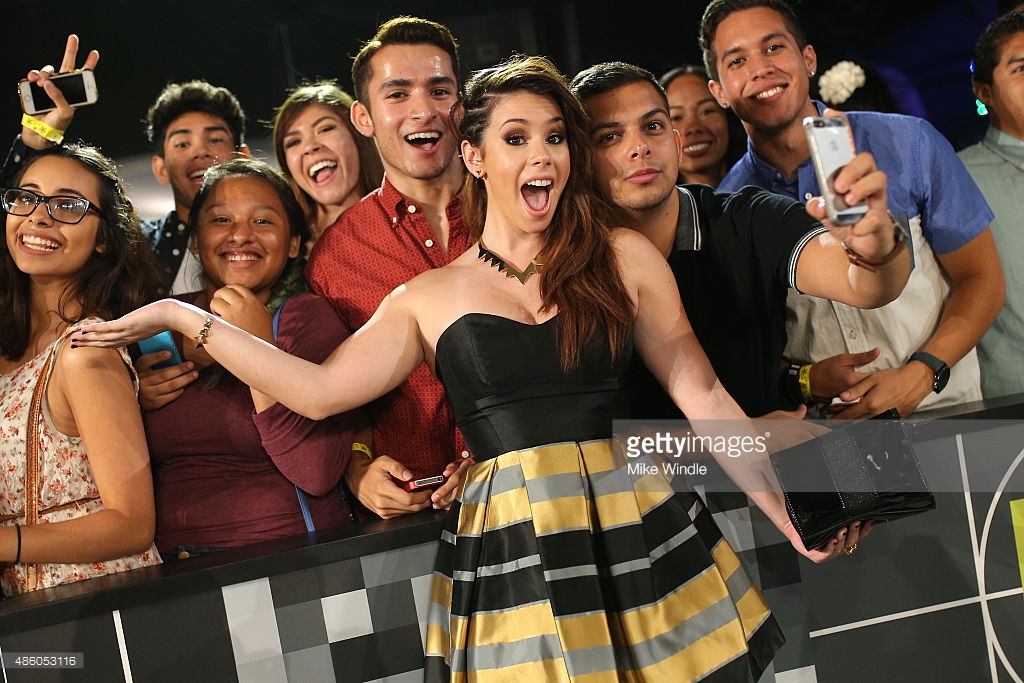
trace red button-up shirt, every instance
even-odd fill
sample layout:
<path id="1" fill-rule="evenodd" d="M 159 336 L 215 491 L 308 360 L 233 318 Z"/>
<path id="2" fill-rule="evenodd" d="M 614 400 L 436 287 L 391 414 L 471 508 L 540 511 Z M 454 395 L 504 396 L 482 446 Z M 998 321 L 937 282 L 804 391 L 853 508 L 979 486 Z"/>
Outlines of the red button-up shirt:
<path id="1" fill-rule="evenodd" d="M 309 258 L 306 275 L 312 289 L 329 300 L 345 322 L 354 330 L 364 325 L 391 291 L 424 271 L 448 264 L 468 248 L 468 234 L 461 208 L 461 196 L 456 196 L 445 208 L 449 226 L 447 251 L 439 244 L 431 226 L 418 205 L 405 199 L 385 178 L 381 187 L 344 212 L 318 239 Z M 401 462 L 417 476 L 440 474 L 447 463 L 460 459 L 468 450 L 454 423 L 453 413 L 442 386 L 424 363 L 393 391 L 370 404 L 369 410 L 374 429 L 374 454 L 389 456 Z"/>

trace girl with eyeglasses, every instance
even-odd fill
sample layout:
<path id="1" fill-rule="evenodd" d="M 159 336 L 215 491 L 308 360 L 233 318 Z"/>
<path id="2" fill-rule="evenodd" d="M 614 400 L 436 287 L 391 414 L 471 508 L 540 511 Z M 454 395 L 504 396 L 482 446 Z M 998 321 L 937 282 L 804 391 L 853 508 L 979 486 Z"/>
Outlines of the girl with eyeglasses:
<path id="1" fill-rule="evenodd" d="M 163 295 L 160 271 L 142 235 L 136 215 L 112 162 L 92 147 L 71 145 L 51 148 L 36 155 L 0 194 L 6 229 L 6 248 L 0 255 L 0 557 L 3 593 L 9 595 L 158 563 L 160 559 L 153 544 L 155 517 L 150 463 L 137 398 L 138 381 L 124 347 L 68 353 L 67 337 L 82 325 L 121 315 Z"/>

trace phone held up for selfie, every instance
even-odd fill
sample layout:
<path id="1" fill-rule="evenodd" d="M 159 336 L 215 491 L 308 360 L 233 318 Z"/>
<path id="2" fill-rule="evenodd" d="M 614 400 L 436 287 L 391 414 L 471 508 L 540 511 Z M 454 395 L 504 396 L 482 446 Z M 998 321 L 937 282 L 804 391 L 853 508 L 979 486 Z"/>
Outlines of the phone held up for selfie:
<path id="1" fill-rule="evenodd" d="M 846 120 L 840 117 L 805 117 L 802 122 L 809 145 L 812 159 L 820 190 L 825 201 L 828 219 L 834 225 L 847 225 L 858 222 L 868 211 L 867 203 L 863 201 L 851 206 L 846 204 L 842 195 L 837 193 L 834 188 L 835 177 L 854 157 L 855 153 L 851 133 Z"/>
<path id="2" fill-rule="evenodd" d="M 142 355 L 164 351 L 170 351 L 171 357 L 164 361 L 154 364 L 151 369 L 160 369 L 181 364 L 183 360 L 177 348 L 169 331 L 165 331 L 156 335 L 139 341 L 137 344 Z"/>
<path id="3" fill-rule="evenodd" d="M 61 91 L 70 106 L 77 107 L 93 104 L 98 100 L 98 93 L 94 74 L 92 70 L 86 69 L 80 69 L 74 71 L 52 75 L 50 79 Z M 57 107 L 41 86 L 22 78 L 19 82 L 19 92 L 21 104 L 25 113 L 33 116 L 47 112 Z"/>

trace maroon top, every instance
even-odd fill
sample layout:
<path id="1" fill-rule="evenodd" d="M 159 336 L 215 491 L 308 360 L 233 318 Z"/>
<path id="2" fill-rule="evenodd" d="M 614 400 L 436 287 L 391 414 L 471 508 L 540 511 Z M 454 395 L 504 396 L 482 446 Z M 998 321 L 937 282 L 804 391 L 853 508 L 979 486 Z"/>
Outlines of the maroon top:
<path id="1" fill-rule="evenodd" d="M 448 264 L 468 249 L 468 235 L 461 208 L 461 197 L 457 196 L 445 207 L 450 229 L 447 252 L 437 242 L 432 228 L 418 205 L 403 198 L 385 177 L 381 187 L 344 212 L 334 224 L 325 230 L 314 246 L 306 270 L 306 276 L 313 290 L 327 298 L 353 331 L 365 324 L 390 292 L 422 272 Z M 374 427 L 374 451 L 376 455 L 388 455 L 403 463 L 416 475 L 439 475 L 447 463 L 458 460 L 468 449 L 455 426 L 453 413 L 442 386 L 431 373 L 426 364 L 422 364 L 392 392 L 370 404 L 369 411 Z"/>
<path id="2" fill-rule="evenodd" d="M 306 532 L 295 485 L 307 492 L 307 498 L 317 530 L 349 522 L 348 511 L 337 489 L 351 451 L 352 438 L 363 417 L 356 411 L 317 422 L 303 417 L 277 404 L 256 414 L 249 387 L 224 370 L 216 387 L 204 389 L 216 365 L 205 368 L 180 397 L 160 409 L 142 414 L 154 472 L 157 523 L 156 544 L 161 552 L 186 544 L 215 547 L 234 547 Z M 288 352 L 315 362 L 321 362 L 351 333 L 325 299 L 310 292 L 287 299 L 279 319 L 278 346 Z M 189 303 L 195 300 L 197 292 L 179 297 Z M 175 342 L 181 348 L 183 338 L 175 334 Z"/>

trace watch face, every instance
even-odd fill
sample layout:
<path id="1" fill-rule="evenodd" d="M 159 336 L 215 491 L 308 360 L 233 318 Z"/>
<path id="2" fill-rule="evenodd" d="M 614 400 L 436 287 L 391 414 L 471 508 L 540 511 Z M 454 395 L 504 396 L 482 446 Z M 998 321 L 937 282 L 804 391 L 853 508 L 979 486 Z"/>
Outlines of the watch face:
<path id="1" fill-rule="evenodd" d="M 933 386 L 934 393 L 940 393 L 946 386 L 950 377 L 950 369 L 947 365 L 943 364 L 939 369 L 935 371 Z"/>

